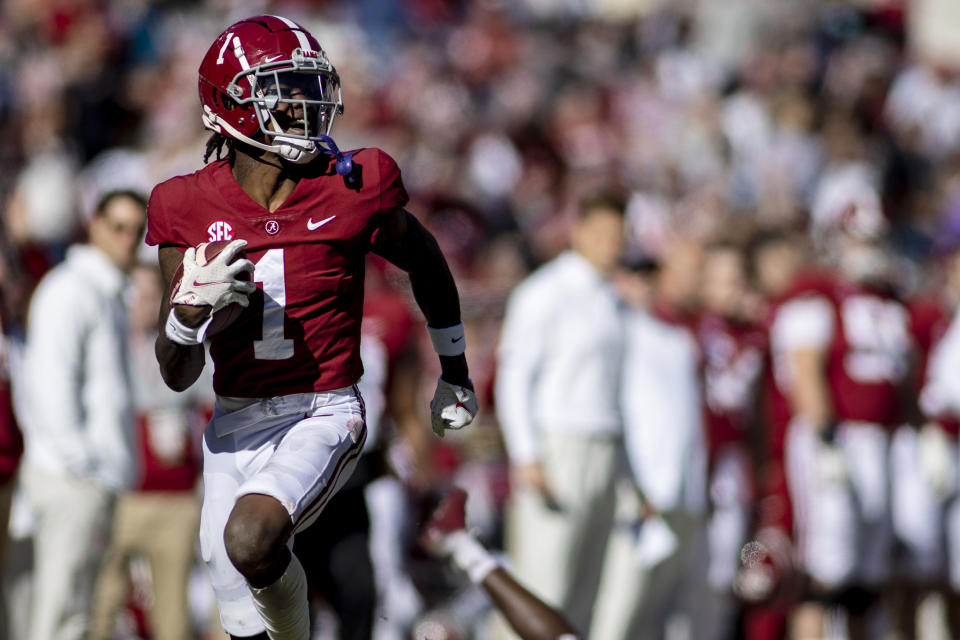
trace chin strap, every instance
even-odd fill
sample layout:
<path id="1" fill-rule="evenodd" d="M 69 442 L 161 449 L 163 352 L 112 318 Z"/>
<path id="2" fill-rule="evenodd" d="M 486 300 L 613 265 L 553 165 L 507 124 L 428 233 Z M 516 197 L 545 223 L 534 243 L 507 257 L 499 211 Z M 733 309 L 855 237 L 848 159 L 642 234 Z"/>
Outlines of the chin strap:
<path id="1" fill-rule="evenodd" d="M 305 140 L 279 135 L 272 138 L 279 143 L 270 145 L 259 142 L 247 136 L 213 113 L 208 106 L 204 105 L 204 112 L 202 116 L 203 123 L 206 128 L 219 133 L 223 133 L 252 147 L 276 154 L 286 161 L 296 164 L 304 164 L 312 160 L 320 153 L 321 149 L 313 140 Z"/>
<path id="2" fill-rule="evenodd" d="M 326 145 L 325 151 L 329 154 L 334 156 L 336 160 L 335 168 L 338 175 L 343 176 L 347 176 L 351 174 L 353 170 L 352 156 L 353 152 L 342 153 L 331 137 L 325 134 L 318 134 L 318 138 Z"/>
<path id="3" fill-rule="evenodd" d="M 297 164 L 304 164 L 314 159 L 321 151 L 334 157 L 336 173 L 341 176 L 349 176 L 353 171 L 352 152 L 342 153 L 332 138 L 326 134 L 320 134 L 316 136 L 326 147 L 319 145 L 313 140 L 304 140 L 283 135 L 277 135 L 272 138 L 276 144 L 269 145 L 253 140 L 217 116 L 208 106 L 204 105 L 202 120 L 205 127 L 219 133 L 224 133 L 253 147 L 276 154 L 285 160 Z"/>

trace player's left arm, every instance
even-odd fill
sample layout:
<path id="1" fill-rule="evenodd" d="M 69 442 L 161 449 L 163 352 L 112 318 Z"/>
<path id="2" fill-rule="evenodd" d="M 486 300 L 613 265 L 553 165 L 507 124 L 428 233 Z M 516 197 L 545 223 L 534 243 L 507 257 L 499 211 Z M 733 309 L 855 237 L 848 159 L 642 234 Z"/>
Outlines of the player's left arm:
<path id="1" fill-rule="evenodd" d="M 427 320 L 427 328 L 441 364 L 441 374 L 436 393 L 431 403 L 433 430 L 442 436 L 445 429 L 459 429 L 470 423 L 477 412 L 477 403 L 464 354 L 465 340 L 457 289 L 452 274 L 435 238 L 412 214 L 402 208 L 391 212 L 380 226 L 371 250 L 408 273 L 416 302 Z"/>

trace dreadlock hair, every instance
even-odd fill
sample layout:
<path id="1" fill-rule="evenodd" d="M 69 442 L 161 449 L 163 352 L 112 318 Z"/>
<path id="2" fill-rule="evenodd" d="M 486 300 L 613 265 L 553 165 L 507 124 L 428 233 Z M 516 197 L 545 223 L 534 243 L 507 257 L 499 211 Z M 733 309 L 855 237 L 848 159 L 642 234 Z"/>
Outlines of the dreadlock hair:
<path id="1" fill-rule="evenodd" d="M 207 140 L 202 162 L 207 163 L 210 156 L 215 154 L 215 159 L 219 160 L 225 157 L 232 162 L 236 153 L 233 139 L 222 133 L 214 132 Z M 223 155 L 223 149 L 226 145 L 226 156 Z"/>

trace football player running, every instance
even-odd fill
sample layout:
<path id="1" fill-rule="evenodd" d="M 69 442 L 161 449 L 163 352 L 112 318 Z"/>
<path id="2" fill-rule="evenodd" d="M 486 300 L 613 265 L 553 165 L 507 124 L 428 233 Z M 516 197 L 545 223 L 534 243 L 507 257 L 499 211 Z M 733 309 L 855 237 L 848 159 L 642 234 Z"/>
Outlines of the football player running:
<path id="1" fill-rule="evenodd" d="M 478 406 L 468 374 L 457 290 L 445 260 L 431 234 L 404 207 L 408 199 L 396 163 L 385 152 L 371 148 L 342 153 L 329 136 L 335 117 L 342 112 L 338 75 L 315 38 L 295 22 L 278 16 L 258 16 L 232 24 L 215 41 L 200 64 L 199 83 L 204 125 L 213 131 L 205 156 L 217 158 L 200 171 L 158 184 L 150 198 L 147 243 L 160 246 L 160 262 L 170 295 L 160 312 L 165 328 L 155 347 L 164 379 L 175 390 L 190 387 L 204 366 L 203 340 L 208 337 L 215 370 L 216 411 L 204 435 L 204 498 L 201 520 L 201 551 L 211 573 L 223 625 L 232 638 L 308 639 L 309 619 L 304 570 L 290 551 L 294 534 L 314 523 L 328 500 L 348 478 L 365 441 L 364 408 L 355 384 L 362 373 L 359 351 L 365 255 L 370 250 L 407 271 L 443 371 L 431 406 L 433 431 L 462 428 L 472 421 Z M 213 314 L 232 303 L 247 307 L 230 326 L 207 336 Z M 197 260 L 198 244 L 224 240 L 232 242 L 208 262 Z M 173 278 L 182 263 L 183 278 Z"/>

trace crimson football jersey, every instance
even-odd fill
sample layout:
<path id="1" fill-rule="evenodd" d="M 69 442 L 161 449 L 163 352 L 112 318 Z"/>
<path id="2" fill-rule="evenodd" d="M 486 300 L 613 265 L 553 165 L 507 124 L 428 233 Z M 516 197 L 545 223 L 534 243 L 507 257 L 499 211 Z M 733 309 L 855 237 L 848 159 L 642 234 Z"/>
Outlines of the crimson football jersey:
<path id="1" fill-rule="evenodd" d="M 213 386 L 217 394 L 236 397 L 265 397 L 341 388 L 354 384 L 362 374 L 359 347 L 363 303 L 365 257 L 387 215 L 406 204 L 408 199 L 396 162 L 382 150 L 371 148 L 353 152 L 353 172 L 348 176 L 336 175 L 333 158 L 316 160 L 317 176 L 301 179 L 287 200 L 273 213 L 253 201 L 236 182 L 227 161 L 217 161 L 190 175 L 175 177 L 154 187 L 149 201 L 147 243 L 185 248 L 209 241 L 241 239 L 247 240 L 246 255 L 255 265 L 254 277 L 257 287 L 242 315 L 225 330 L 210 337 L 210 351 L 215 367 Z"/>
<path id="2" fill-rule="evenodd" d="M 768 439 L 767 444 L 768 454 L 774 459 L 783 461 L 784 447 L 786 432 L 792 416 L 792 408 L 787 392 L 787 375 L 783 373 L 784 363 L 773 353 L 771 333 L 782 305 L 792 300 L 807 296 L 829 295 L 833 282 L 831 278 L 825 274 L 815 273 L 808 273 L 798 276 L 784 294 L 770 301 L 770 306 L 765 322 L 765 326 L 771 350 L 768 354 L 768 362 L 764 372 L 765 410 L 768 426 Z"/>
<path id="3" fill-rule="evenodd" d="M 918 359 L 914 381 L 914 389 L 918 395 L 927 377 L 927 368 L 930 357 L 934 349 L 946 333 L 953 319 L 953 312 L 944 300 L 932 297 L 911 299 L 909 306 L 911 332 L 917 347 Z M 949 434 L 957 435 L 960 431 L 960 423 L 957 416 L 947 415 L 925 415 L 925 419 L 937 421 Z"/>
<path id="4" fill-rule="evenodd" d="M 830 310 L 831 338 L 827 350 L 826 374 L 835 416 L 838 421 L 859 421 L 894 427 L 902 418 L 900 389 L 907 381 L 913 349 L 908 311 L 905 306 L 891 291 L 816 276 L 811 278 L 801 278 L 779 304 L 774 305 L 770 321 L 771 327 L 786 303 L 804 298 L 817 298 L 825 302 Z M 790 413 L 787 401 L 789 378 L 785 363 L 774 354 L 774 415 L 779 427 L 784 428 Z"/>
<path id="5" fill-rule="evenodd" d="M 704 314 L 697 323 L 697 336 L 702 355 L 705 404 L 705 420 L 709 450 L 711 458 L 725 446 L 743 442 L 751 415 L 756 406 L 755 397 L 764 363 L 766 347 L 766 337 L 761 327 L 748 323 L 735 322 L 715 314 Z"/>

